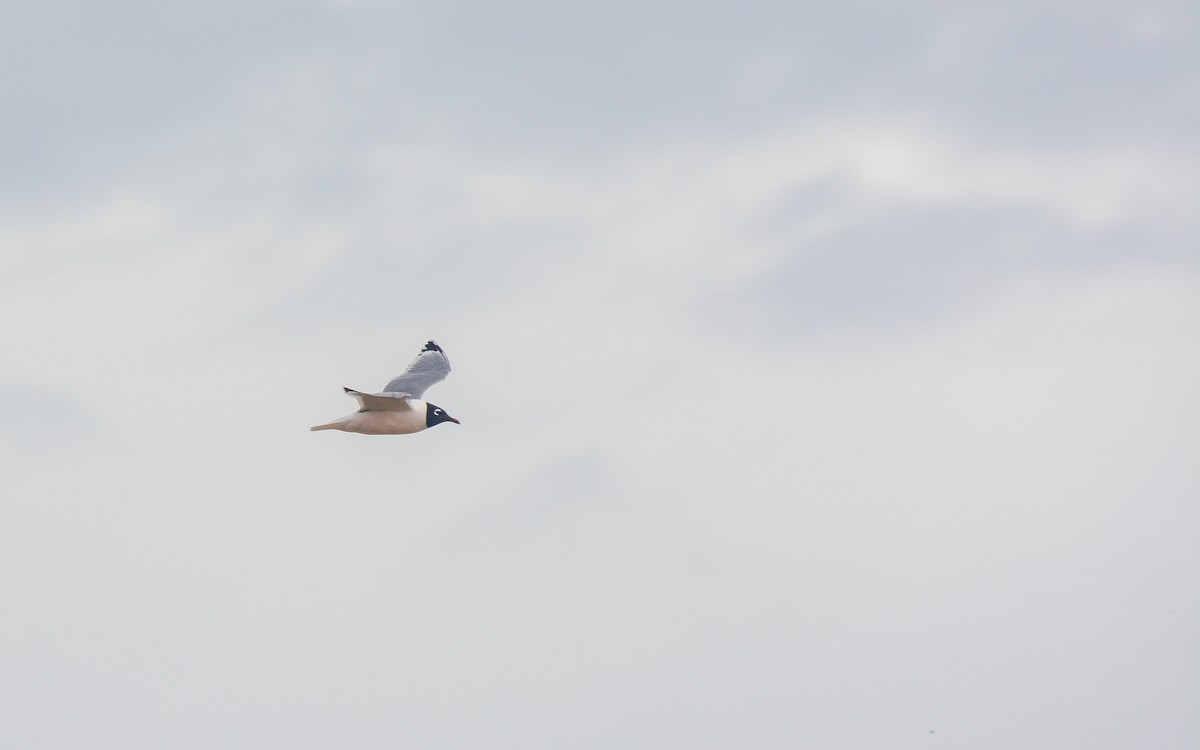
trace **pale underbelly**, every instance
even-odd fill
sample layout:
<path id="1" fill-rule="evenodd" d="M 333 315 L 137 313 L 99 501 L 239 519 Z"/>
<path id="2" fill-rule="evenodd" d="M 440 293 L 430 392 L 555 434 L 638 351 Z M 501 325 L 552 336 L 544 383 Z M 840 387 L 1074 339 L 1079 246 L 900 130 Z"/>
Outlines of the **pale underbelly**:
<path id="1" fill-rule="evenodd" d="M 410 434 L 426 428 L 426 421 L 423 414 L 418 414 L 417 410 L 406 410 L 404 411 L 375 411 L 359 412 L 352 415 L 344 422 L 343 431 L 365 434 Z"/>

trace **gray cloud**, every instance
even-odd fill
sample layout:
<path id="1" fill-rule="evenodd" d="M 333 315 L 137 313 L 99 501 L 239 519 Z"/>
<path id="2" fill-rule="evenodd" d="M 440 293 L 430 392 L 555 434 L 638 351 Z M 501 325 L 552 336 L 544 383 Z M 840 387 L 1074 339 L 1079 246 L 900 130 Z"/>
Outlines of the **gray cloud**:
<path id="1" fill-rule="evenodd" d="M 0 425 L 4 426 L 0 435 L 6 452 L 16 460 L 44 460 L 52 464 L 83 450 L 94 449 L 106 431 L 104 422 L 87 403 L 69 390 L 52 387 L 8 383 L 0 385 Z"/>
<path id="2" fill-rule="evenodd" d="M 1197 378 L 1196 160 L 1190 106 L 1197 67 L 1183 32 L 1196 13 L 1182 4 L 841 7 L 764 2 L 738 7 L 413 4 L 353 0 L 304 6 L 24 8 L 2 27 L 7 159 L 0 212 L 0 415 L 4 422 L 0 589 L 12 612 L 0 621 L 0 738 L 9 746 L 722 747 L 1183 747 L 1195 745 L 1195 583 Z M 399 440 L 307 433 L 306 426 L 350 407 L 339 387 L 383 384 L 428 336 L 448 347 L 456 372 L 430 395 L 465 422 Z"/>

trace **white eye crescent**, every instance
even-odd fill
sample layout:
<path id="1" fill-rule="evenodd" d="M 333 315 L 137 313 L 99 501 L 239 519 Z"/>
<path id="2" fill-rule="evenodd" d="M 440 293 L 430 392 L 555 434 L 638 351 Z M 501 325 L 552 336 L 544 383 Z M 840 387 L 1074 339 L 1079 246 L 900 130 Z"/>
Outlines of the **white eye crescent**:
<path id="1" fill-rule="evenodd" d="M 439 415 L 443 412 L 442 411 L 441 409 L 435 409 L 435 412 L 433 412 L 437 415 Z"/>

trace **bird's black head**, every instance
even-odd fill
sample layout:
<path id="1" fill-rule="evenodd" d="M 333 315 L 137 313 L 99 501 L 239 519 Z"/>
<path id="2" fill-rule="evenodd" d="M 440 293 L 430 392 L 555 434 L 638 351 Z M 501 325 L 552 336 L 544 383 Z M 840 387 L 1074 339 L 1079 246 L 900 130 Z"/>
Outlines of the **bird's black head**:
<path id="1" fill-rule="evenodd" d="M 441 408 L 431 403 L 426 403 L 426 427 L 432 427 L 443 422 L 452 422 L 458 424 L 462 424 L 455 418 L 450 416 Z"/>

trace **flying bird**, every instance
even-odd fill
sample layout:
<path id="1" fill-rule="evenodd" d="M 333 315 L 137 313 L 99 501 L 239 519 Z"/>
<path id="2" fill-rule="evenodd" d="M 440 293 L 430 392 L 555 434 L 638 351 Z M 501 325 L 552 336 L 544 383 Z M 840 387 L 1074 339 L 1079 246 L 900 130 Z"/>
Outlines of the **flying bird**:
<path id="1" fill-rule="evenodd" d="M 444 422 L 462 424 L 439 407 L 420 399 L 427 389 L 446 378 L 451 369 L 449 361 L 441 347 L 431 340 L 427 342 L 417 356 L 402 373 L 386 384 L 381 393 L 366 393 L 347 388 L 343 390 L 358 400 L 360 407 L 358 411 L 332 422 L 311 427 L 310 430 L 336 430 L 374 435 L 415 433 Z"/>

